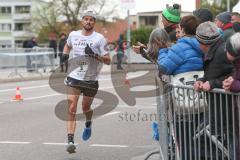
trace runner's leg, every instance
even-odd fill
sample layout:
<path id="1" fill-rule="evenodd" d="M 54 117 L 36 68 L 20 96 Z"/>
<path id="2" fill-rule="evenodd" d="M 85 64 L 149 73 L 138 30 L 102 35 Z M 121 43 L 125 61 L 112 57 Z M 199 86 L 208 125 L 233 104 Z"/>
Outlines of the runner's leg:
<path id="1" fill-rule="evenodd" d="M 87 140 L 91 137 L 91 128 L 93 111 L 91 109 L 91 105 L 93 101 L 94 97 L 83 96 L 82 107 L 83 113 L 85 114 L 86 118 L 85 127 L 83 132 L 82 139 L 86 141 Z"/>
<path id="2" fill-rule="evenodd" d="M 72 87 L 69 87 L 67 88 L 68 92 L 68 112 L 69 110 L 68 114 L 67 129 L 68 134 L 74 134 L 76 126 L 76 117 L 75 117 L 77 110 L 77 105 L 80 93 L 80 90 Z"/>
<path id="3" fill-rule="evenodd" d="M 67 129 L 68 143 L 67 148 L 67 152 L 72 153 L 74 153 L 76 148 L 74 144 L 74 135 L 76 127 L 76 119 L 77 105 L 80 93 L 80 90 L 77 89 L 72 87 L 67 87 L 68 97 L 68 114 Z"/>

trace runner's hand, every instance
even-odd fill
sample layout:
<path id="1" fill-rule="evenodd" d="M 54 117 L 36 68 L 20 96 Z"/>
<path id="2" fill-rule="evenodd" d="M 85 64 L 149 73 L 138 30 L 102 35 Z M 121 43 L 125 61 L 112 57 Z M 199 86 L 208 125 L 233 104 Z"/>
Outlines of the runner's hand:
<path id="1" fill-rule="evenodd" d="M 63 53 L 62 58 L 63 63 L 66 63 L 68 61 L 69 57 L 69 55 L 68 54 L 64 54 Z"/>
<path id="2" fill-rule="evenodd" d="M 97 58 L 98 56 L 98 55 L 94 53 L 92 49 L 90 48 L 88 44 L 87 45 L 85 48 L 85 54 L 86 54 L 90 57 Z"/>

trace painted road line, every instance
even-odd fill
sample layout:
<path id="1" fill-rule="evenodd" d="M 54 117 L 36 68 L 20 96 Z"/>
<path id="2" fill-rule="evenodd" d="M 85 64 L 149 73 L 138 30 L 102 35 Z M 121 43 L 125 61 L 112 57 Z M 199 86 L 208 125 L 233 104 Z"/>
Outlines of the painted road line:
<path id="1" fill-rule="evenodd" d="M 46 98 L 56 96 L 63 95 L 61 94 L 56 93 L 56 94 L 47 95 L 41 96 L 36 97 L 24 98 L 24 100 L 32 100 Z"/>
<path id="2" fill-rule="evenodd" d="M 48 145 L 54 145 L 61 146 L 65 146 L 69 143 L 50 143 L 46 142 L 41 144 Z M 77 143 L 73 145 L 78 145 L 78 143 Z"/>
<path id="3" fill-rule="evenodd" d="M 39 88 L 49 87 L 49 85 L 40 85 L 42 86 L 37 86 L 25 87 L 21 87 L 21 90 L 36 89 Z M 17 88 L 13 88 L 9 89 L 6 89 L 0 90 L 0 94 L 2 92 L 15 91 L 16 89 Z"/>
<path id="4" fill-rule="evenodd" d="M 111 112 L 106 114 L 100 117 L 105 117 L 113 115 L 120 113 L 122 112 L 119 111 L 115 111 L 117 112 Z"/>
<path id="5" fill-rule="evenodd" d="M 101 144 L 93 144 L 88 146 L 93 147 L 106 147 L 119 148 L 126 148 L 130 146 L 126 145 L 115 145 Z"/>
<path id="6" fill-rule="evenodd" d="M 31 144 L 33 142 L 26 142 L 12 141 L 0 141 L 0 144 Z"/>

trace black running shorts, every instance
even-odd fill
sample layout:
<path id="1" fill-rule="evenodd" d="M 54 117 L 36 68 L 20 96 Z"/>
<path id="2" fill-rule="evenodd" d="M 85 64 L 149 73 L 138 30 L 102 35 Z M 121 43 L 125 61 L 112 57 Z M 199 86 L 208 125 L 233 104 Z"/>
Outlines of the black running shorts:
<path id="1" fill-rule="evenodd" d="M 98 81 L 85 81 L 79 80 L 69 77 L 67 77 L 65 81 L 65 84 L 68 86 L 73 87 L 79 89 L 84 96 L 93 97 L 96 95 L 99 87 Z"/>

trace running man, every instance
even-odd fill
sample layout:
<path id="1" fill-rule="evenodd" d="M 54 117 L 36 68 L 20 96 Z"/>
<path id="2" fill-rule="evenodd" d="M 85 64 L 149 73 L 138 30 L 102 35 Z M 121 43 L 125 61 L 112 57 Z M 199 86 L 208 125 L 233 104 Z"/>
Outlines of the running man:
<path id="1" fill-rule="evenodd" d="M 86 118 L 85 127 L 83 131 L 82 138 L 84 141 L 88 140 L 91 136 L 91 130 L 93 110 L 91 109 L 91 105 L 96 94 L 98 90 L 98 75 L 100 71 L 99 66 L 104 63 L 105 64 L 110 64 L 111 60 L 109 55 L 105 48 L 107 42 L 103 35 L 94 31 L 94 27 L 96 22 L 96 15 L 93 11 L 89 11 L 83 14 L 81 24 L 82 22 L 82 30 L 74 31 L 70 33 L 63 51 L 63 60 L 66 61 L 68 60 L 70 51 L 72 51 L 74 61 L 70 60 L 69 62 L 69 73 L 65 80 L 65 84 L 67 85 L 68 101 L 68 107 L 69 111 L 68 114 L 67 129 L 68 143 L 67 148 L 67 152 L 74 153 L 76 148 L 74 144 L 74 135 L 76 127 L 76 115 L 78 100 L 81 93 L 83 94 L 82 103 L 82 110 Z"/>

